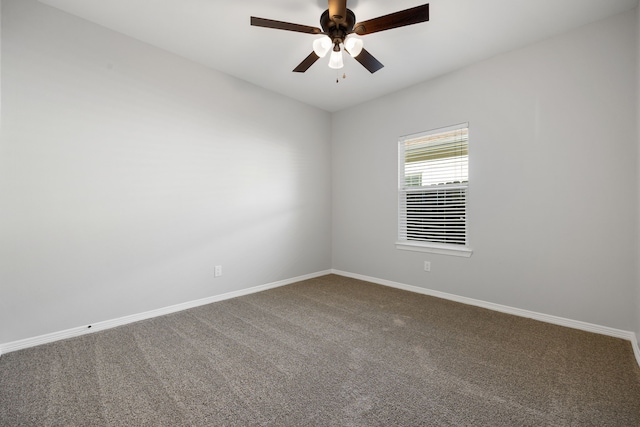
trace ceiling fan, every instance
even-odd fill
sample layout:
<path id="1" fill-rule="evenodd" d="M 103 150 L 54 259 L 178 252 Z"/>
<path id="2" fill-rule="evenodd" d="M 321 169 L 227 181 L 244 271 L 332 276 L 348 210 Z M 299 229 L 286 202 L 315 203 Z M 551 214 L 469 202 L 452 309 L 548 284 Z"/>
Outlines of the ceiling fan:
<path id="1" fill-rule="evenodd" d="M 323 36 L 313 41 L 313 51 L 292 71 L 302 73 L 306 71 L 320 58 L 326 56 L 330 49 L 332 51 L 328 67 L 338 69 L 343 67 L 342 50 L 346 51 L 370 72 L 374 73 L 384 66 L 364 48 L 362 40 L 358 37 L 377 32 L 428 21 L 429 17 L 429 5 L 427 4 L 389 14 L 369 20 L 356 23 L 355 14 L 346 7 L 347 0 L 328 0 L 328 9 L 323 12 L 320 18 L 321 28 L 255 17 L 251 16 L 251 25 L 256 26 L 319 35 Z"/>

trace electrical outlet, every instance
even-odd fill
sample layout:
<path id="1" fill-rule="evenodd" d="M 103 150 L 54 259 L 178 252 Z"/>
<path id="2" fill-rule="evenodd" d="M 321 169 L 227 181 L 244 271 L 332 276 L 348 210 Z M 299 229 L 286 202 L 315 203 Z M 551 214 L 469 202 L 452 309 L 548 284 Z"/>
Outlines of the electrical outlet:
<path id="1" fill-rule="evenodd" d="M 431 263 L 428 261 L 424 261 L 424 271 L 430 272 L 431 270 Z"/>
<path id="2" fill-rule="evenodd" d="M 217 277 L 223 276 L 222 275 L 222 266 L 218 265 L 219 266 L 215 266 L 214 272 L 214 276 Z"/>

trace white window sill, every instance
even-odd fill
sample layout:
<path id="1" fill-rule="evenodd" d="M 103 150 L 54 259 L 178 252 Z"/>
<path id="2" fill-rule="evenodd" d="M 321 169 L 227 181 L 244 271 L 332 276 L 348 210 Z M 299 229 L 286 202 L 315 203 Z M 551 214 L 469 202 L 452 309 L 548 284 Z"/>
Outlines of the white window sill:
<path id="1" fill-rule="evenodd" d="M 471 248 L 463 246 L 442 244 L 422 242 L 414 242 L 398 241 L 396 244 L 396 248 L 400 250 L 423 252 L 454 256 L 463 257 L 470 257 L 474 251 Z"/>

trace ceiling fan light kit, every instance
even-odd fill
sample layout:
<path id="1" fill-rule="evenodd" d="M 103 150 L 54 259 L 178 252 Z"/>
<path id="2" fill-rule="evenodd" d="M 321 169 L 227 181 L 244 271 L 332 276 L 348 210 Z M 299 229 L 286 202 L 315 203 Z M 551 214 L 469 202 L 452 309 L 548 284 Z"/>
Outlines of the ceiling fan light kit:
<path id="1" fill-rule="evenodd" d="M 352 35 L 348 35 L 345 41 L 344 46 L 346 50 L 351 56 L 355 58 L 362 52 L 363 46 L 363 40 L 359 38 Z"/>
<path id="2" fill-rule="evenodd" d="M 339 51 L 332 51 L 329 61 L 329 67 L 333 69 L 339 69 L 343 68 L 344 64 L 343 61 L 342 52 L 338 50 Z"/>
<path id="3" fill-rule="evenodd" d="M 342 51 L 345 50 L 370 72 L 374 73 L 384 67 L 379 61 L 364 48 L 362 39 L 354 35 L 362 36 L 376 32 L 429 21 L 429 3 L 369 20 L 356 23 L 355 14 L 347 7 L 347 0 L 328 0 L 328 9 L 323 12 L 320 18 L 320 28 L 255 17 L 251 17 L 251 25 L 256 26 L 318 35 L 322 33 L 323 37 L 313 40 L 313 51 L 292 71 L 303 73 L 319 59 L 325 57 L 330 50 L 332 50 L 329 60 L 329 67 L 335 69 L 344 67 Z"/>
<path id="4" fill-rule="evenodd" d="M 313 45 L 313 49 L 317 56 L 321 58 L 325 57 L 326 55 L 331 49 L 333 45 L 331 39 L 327 36 L 322 36 L 321 38 L 314 40 Z"/>

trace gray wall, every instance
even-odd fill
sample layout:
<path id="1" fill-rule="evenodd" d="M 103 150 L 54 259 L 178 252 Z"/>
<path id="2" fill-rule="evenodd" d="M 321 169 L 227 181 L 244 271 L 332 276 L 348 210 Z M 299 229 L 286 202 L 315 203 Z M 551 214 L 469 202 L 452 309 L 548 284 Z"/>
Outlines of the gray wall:
<path id="1" fill-rule="evenodd" d="M 22 339 L 330 269 L 330 114 L 256 87 L 48 7 L 33 0 L 3 0 L 2 5 L 2 132 L 0 144 L 0 344 Z M 213 279 L 214 265 L 223 265 L 223 277 Z"/>
<path id="2" fill-rule="evenodd" d="M 0 344 L 333 268 L 496 303 L 640 333 L 640 227 L 637 89 L 639 80 L 636 27 L 640 14 L 628 13 L 492 59 L 332 116 L 29 0 L 2 0 L 2 123 L 0 139 Z M 468 259 L 395 250 L 397 137 L 465 121 L 471 123 L 470 241 L 475 253 Z M 224 266 L 224 276 L 213 279 L 213 265 Z M 424 259 L 433 262 L 430 274 L 421 270 Z"/>
<path id="3" fill-rule="evenodd" d="M 636 56 L 637 61 L 636 68 L 637 75 L 636 88 L 637 92 L 636 107 L 637 113 L 638 115 L 636 119 L 638 136 L 637 164 L 636 168 L 638 187 L 636 194 L 638 198 L 637 212 L 638 218 L 637 228 L 638 238 L 636 249 L 638 252 L 637 264 L 636 291 L 636 325 L 635 332 L 638 339 L 640 339 L 640 193 L 640 111 L 640 6 L 636 8 L 637 23 L 636 24 L 637 44 L 636 42 L 637 49 Z"/>
<path id="4" fill-rule="evenodd" d="M 332 144 L 333 190 L 333 268 L 340 270 L 624 330 L 636 330 L 637 245 L 637 201 L 636 56 L 635 10 L 481 63 L 334 115 Z M 470 259 L 395 250 L 397 233 L 397 137 L 462 122 L 470 123 L 469 239 L 474 252 Z M 423 260 L 431 260 L 431 273 L 423 272 Z"/>

